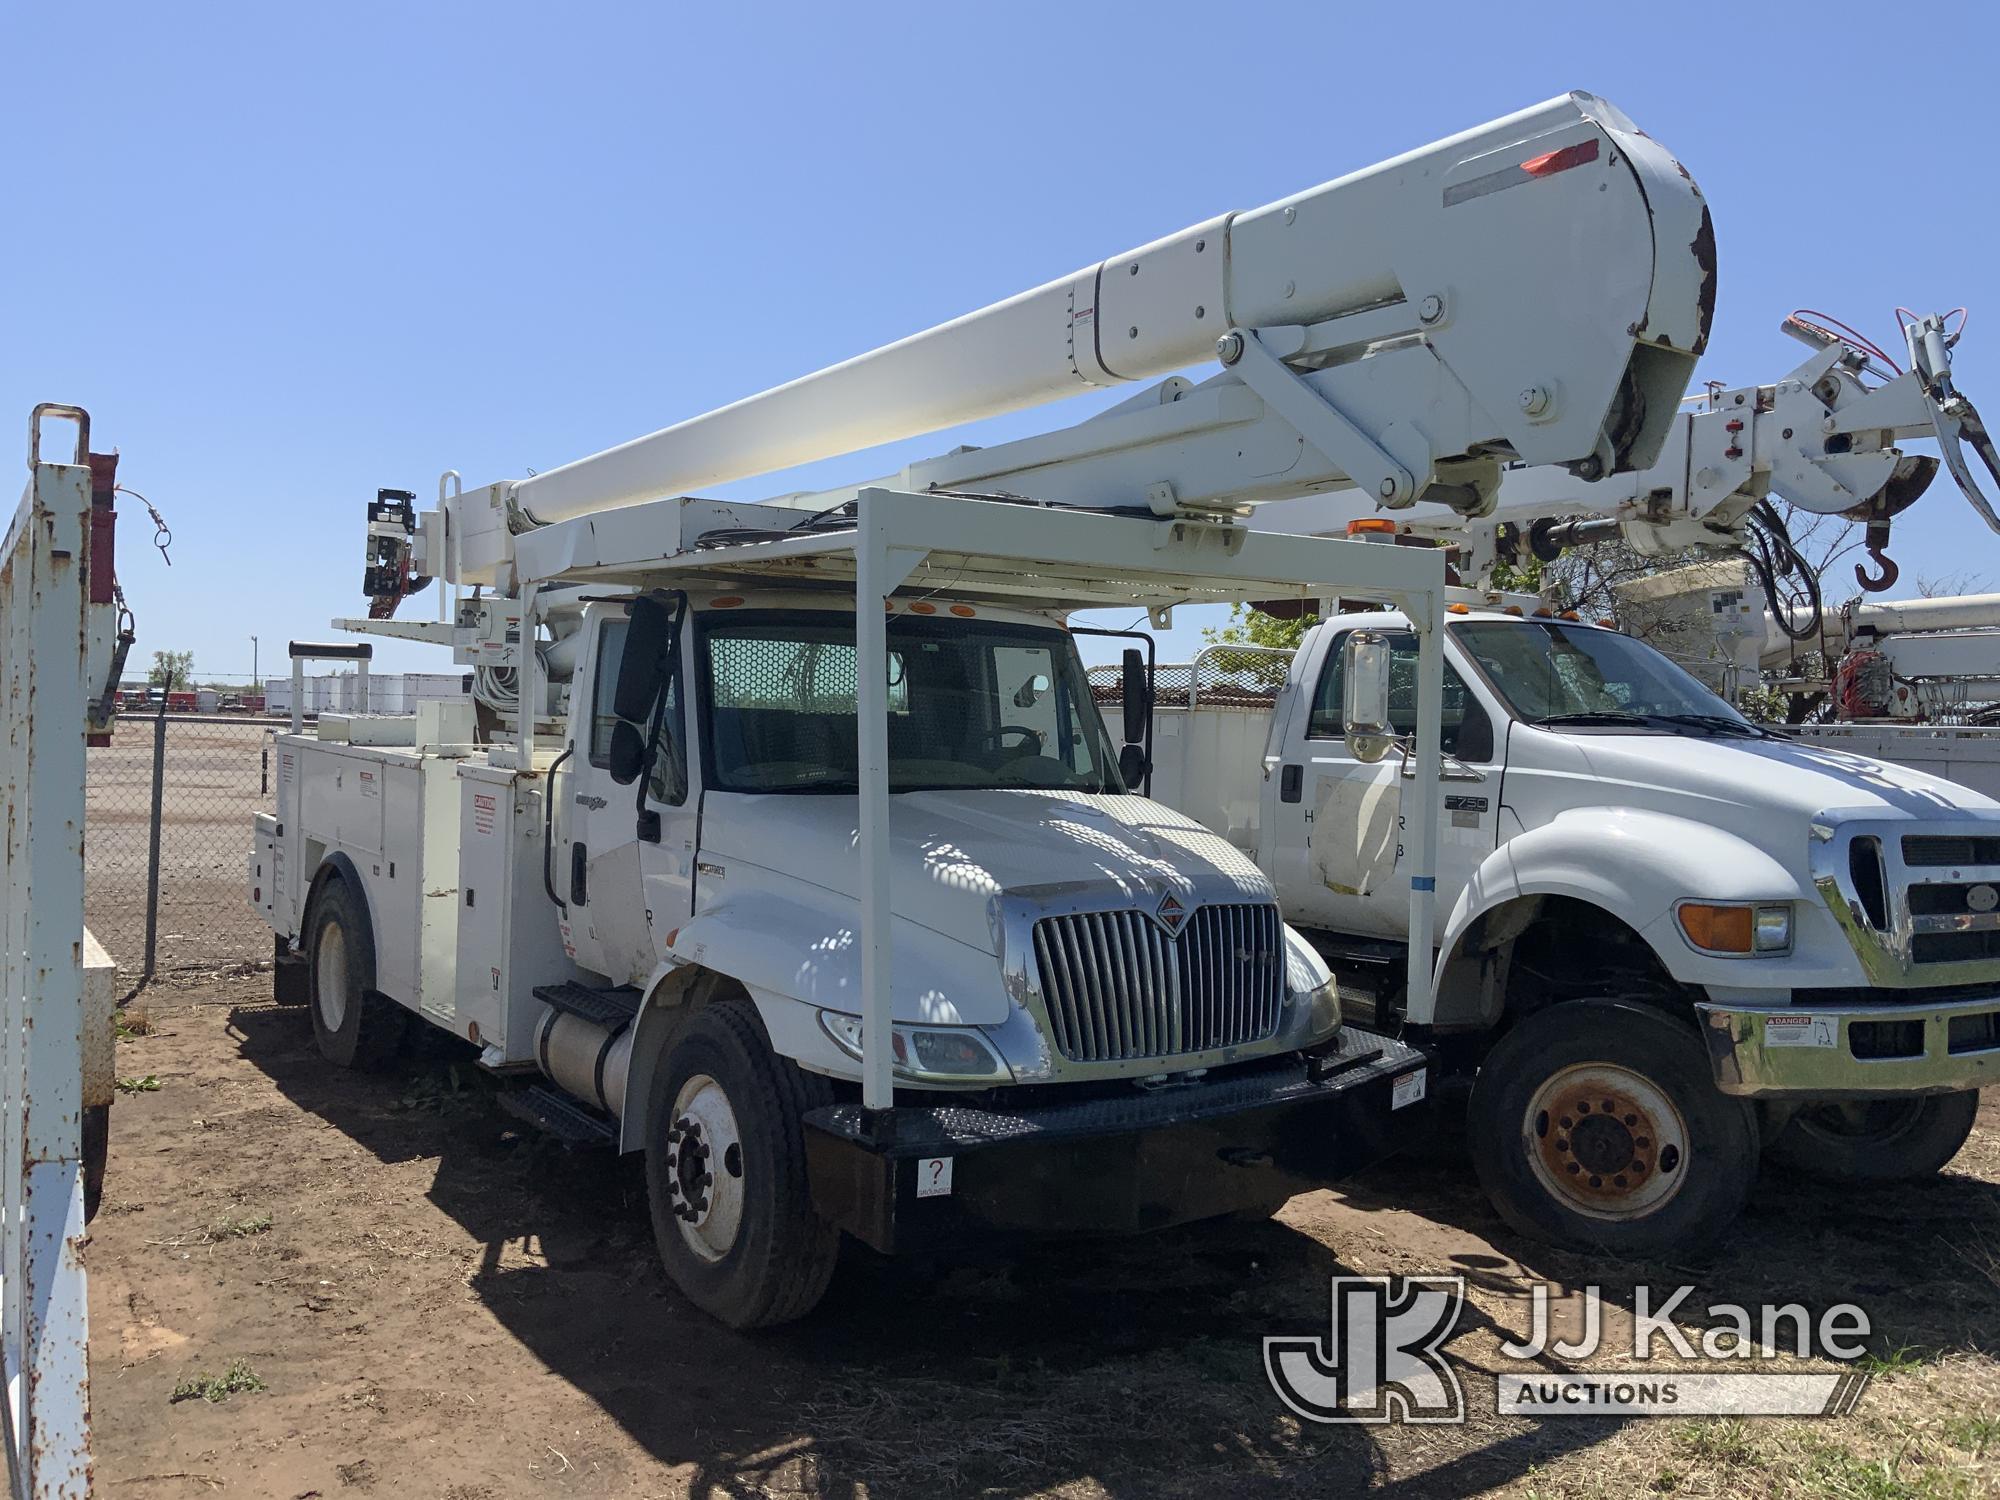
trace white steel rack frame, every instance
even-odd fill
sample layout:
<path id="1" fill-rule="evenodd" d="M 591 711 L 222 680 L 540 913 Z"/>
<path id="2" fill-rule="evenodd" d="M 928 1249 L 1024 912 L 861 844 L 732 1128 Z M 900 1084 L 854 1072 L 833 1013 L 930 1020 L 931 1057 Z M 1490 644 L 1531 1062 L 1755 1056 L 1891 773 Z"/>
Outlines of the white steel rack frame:
<path id="1" fill-rule="evenodd" d="M 1443 552 L 1264 532 L 1225 522 L 1147 517 L 871 488 L 859 492 L 851 530 L 784 530 L 798 515 L 779 511 L 770 537 L 652 555 L 607 555 L 599 515 L 558 522 L 516 538 L 525 640 L 531 640 L 538 589 L 593 581 L 649 586 L 676 579 L 853 588 L 856 603 L 860 859 L 863 871 L 858 938 L 863 989 L 862 1103 L 872 1110 L 891 1105 L 888 845 L 887 602 L 900 595 L 938 593 L 954 600 L 1053 610 L 1143 608 L 1158 613 L 1180 604 L 1333 597 L 1377 599 L 1405 611 L 1419 640 L 1415 775 L 1418 785 L 1434 785 L 1438 778 L 1445 578 Z M 1432 980 L 1437 821 L 1435 797 L 1416 797 L 1409 802 L 1410 907 L 1408 983 L 1412 1009 L 1429 994 Z M 675 500 L 629 508 L 617 532 L 624 538 L 680 535 Z M 521 702 L 536 702 L 544 689 L 536 651 L 523 651 Z M 533 766 L 532 716 L 523 714 L 518 764 Z"/>

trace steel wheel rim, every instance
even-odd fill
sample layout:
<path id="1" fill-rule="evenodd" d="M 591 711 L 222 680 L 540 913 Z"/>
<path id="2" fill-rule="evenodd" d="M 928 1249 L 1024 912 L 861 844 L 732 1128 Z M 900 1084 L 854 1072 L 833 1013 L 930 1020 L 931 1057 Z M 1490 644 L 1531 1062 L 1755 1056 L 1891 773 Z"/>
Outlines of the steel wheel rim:
<path id="1" fill-rule="evenodd" d="M 684 1244 L 698 1257 L 711 1264 L 721 1261 L 735 1247 L 740 1231 L 745 1199 L 741 1137 L 734 1110 L 723 1087 L 708 1074 L 696 1074 L 685 1080 L 676 1097 L 666 1159 L 669 1206 Z"/>
<path id="2" fill-rule="evenodd" d="M 1566 1066 L 1544 1081 L 1530 1100 L 1524 1117 L 1524 1148 L 1537 1181 L 1563 1206 L 1585 1217 L 1606 1222 L 1623 1222 L 1657 1212 L 1680 1191 L 1690 1165 L 1687 1122 L 1666 1092 L 1644 1075 L 1615 1064 L 1594 1062 Z"/>
<path id="3" fill-rule="evenodd" d="M 329 1032 L 338 1032 L 344 1022 L 348 1003 L 348 964 L 344 931 L 339 921 L 330 919 L 322 925 L 314 953 L 315 1001 L 322 1023 Z"/>

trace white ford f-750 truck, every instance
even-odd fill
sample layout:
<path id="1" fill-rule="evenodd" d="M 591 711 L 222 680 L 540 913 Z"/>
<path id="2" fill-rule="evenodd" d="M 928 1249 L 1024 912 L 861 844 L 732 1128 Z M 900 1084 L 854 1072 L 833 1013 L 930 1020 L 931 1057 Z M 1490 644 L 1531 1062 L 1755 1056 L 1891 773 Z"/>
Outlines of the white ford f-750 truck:
<path id="1" fill-rule="evenodd" d="M 1338 975 L 1349 1020 L 1431 1046 L 1470 1091 L 1470 1148 L 1491 1200 L 1518 1230 L 1564 1242 L 1644 1252 L 1692 1243 L 1725 1226 L 1752 1190 L 1761 1153 L 1833 1182 L 1888 1181 L 1937 1171 L 1967 1138 L 1980 1087 L 2000 1068 L 2000 805 L 1973 790 L 1861 756 L 1796 741 L 1752 723 L 1652 647 L 1608 628 L 1533 612 L 1533 601 L 1503 609 L 1452 604 L 1445 635 L 1435 988 L 1418 1004 L 1406 1000 L 1396 910 L 1415 786 L 1408 758 L 1381 740 L 1357 757 L 1345 736 L 1343 693 L 1354 652 L 1388 653 L 1394 734 L 1405 732 L 1415 698 L 1415 638 L 1397 614 L 1345 613 L 1313 626 L 1295 656 L 1213 647 L 1157 710 L 1153 795 L 1192 812 L 1254 857 Z"/>

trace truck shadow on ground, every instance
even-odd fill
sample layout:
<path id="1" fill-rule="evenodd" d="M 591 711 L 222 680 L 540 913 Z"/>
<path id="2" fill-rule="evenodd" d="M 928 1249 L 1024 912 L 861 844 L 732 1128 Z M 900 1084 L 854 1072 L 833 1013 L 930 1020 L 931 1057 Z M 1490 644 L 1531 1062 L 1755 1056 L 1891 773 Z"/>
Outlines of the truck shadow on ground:
<path id="1" fill-rule="evenodd" d="M 1757 1208 L 1724 1254 L 1701 1267 L 1639 1266 L 1545 1250 L 1506 1235 L 1466 1171 L 1441 1164 L 1384 1165 L 1333 1197 L 1302 1200 L 1342 1217 L 1329 1239 L 1369 1241 L 1350 1266 L 1322 1238 L 1316 1207 L 1281 1222 L 1212 1224 L 1143 1239 L 1034 1247 L 947 1265 L 850 1256 L 823 1307 L 802 1324 L 752 1335 L 728 1332 L 683 1301 L 658 1269 L 638 1159 L 555 1146 L 501 1112 L 469 1052 L 429 1033 L 396 1070 L 378 1076 L 337 1072 L 319 1058 L 303 1011 L 256 1007 L 231 1017 L 243 1052 L 297 1106 L 323 1119 L 383 1161 L 437 1160 L 427 1198 L 480 1249 L 469 1285 L 503 1328 L 548 1369 L 586 1395 L 696 1495 L 801 1491 L 839 1497 L 1025 1492 L 1089 1480 L 1113 1495 L 1348 1493 L 1371 1488 L 1402 1496 L 1466 1496 L 1518 1478 L 1564 1453 L 1614 1440 L 1621 1424 L 1607 1419 L 1497 1420 L 1489 1386 L 1468 1380 L 1472 1422 L 1454 1434 L 1302 1424 L 1280 1405 L 1262 1372 L 1262 1337 L 1326 1331 L 1329 1277 L 1366 1271 L 1455 1273 L 1517 1302 L 1521 1317 L 1493 1314 L 1491 1297 L 1469 1299 L 1460 1337 L 1525 1329 L 1525 1277 L 1602 1286 L 1607 1303 L 1630 1305 L 1634 1283 L 1697 1284 L 1718 1299 L 1863 1300 L 1884 1340 L 1949 1348 L 2000 1322 L 2000 1294 L 1972 1263 L 1926 1243 L 1971 1219 L 2000 1225 L 1995 1189 L 1968 1179 L 1944 1179 L 1917 1196 L 1835 1202 L 1786 1186 Z M 1942 1280 L 1954 1329 L 1939 1327 Z"/>

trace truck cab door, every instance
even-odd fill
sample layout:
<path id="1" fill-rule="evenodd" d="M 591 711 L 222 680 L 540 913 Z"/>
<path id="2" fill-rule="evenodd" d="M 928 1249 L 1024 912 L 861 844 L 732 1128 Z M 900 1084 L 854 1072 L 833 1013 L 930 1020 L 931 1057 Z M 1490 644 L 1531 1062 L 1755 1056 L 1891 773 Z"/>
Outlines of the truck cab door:
<path id="1" fill-rule="evenodd" d="M 1290 921 L 1342 934 L 1399 939 L 1407 932 L 1409 890 L 1403 843 L 1404 801 L 1414 783 L 1411 760 L 1395 749 L 1374 765 L 1356 760 L 1347 749 L 1342 724 L 1343 648 L 1349 627 L 1327 631 L 1307 664 L 1309 695 L 1295 705 L 1275 771 L 1278 781 L 1273 871 Z M 1497 844 L 1501 770 L 1492 711 L 1461 674 L 1447 638 L 1443 701 L 1437 893 L 1439 913 L 1448 913 L 1478 865 Z M 1405 629 L 1389 632 L 1392 657 L 1391 722 L 1399 736 L 1415 734 L 1417 638 Z"/>
<path id="2" fill-rule="evenodd" d="M 565 907 L 561 928 L 573 960 L 617 983 L 643 984 L 656 967 L 666 934 L 682 925 L 690 914 L 695 845 L 695 803 L 690 784 L 683 671 L 672 672 L 647 711 L 659 719 L 657 749 L 649 772 L 633 784 L 620 784 L 612 773 L 612 740 L 619 723 L 615 691 L 631 625 L 627 605 L 592 608 L 570 707 L 570 770 L 555 792 L 562 800 L 552 874 L 557 897 Z M 676 644 L 684 664 L 685 639 Z"/>

